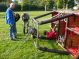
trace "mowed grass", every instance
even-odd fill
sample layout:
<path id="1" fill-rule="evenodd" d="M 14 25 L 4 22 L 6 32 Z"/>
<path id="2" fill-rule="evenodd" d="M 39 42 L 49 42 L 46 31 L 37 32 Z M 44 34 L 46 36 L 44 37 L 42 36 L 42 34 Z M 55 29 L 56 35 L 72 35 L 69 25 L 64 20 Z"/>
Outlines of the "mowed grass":
<path id="1" fill-rule="evenodd" d="M 43 52 L 38 50 L 38 52 L 34 45 L 32 39 L 32 37 L 30 36 L 26 36 L 24 35 L 22 29 L 23 31 L 23 23 L 21 19 L 17 22 L 17 33 L 18 31 L 17 37 L 19 37 L 15 40 L 17 41 L 11 41 L 9 38 L 9 24 L 8 26 L 5 22 L 5 16 L 4 18 L 5 12 L 1 12 L 0 15 L 0 59 L 72 59 L 70 56 L 66 55 L 62 55 L 54 53 Z M 50 41 L 46 40 L 45 42 L 45 40 L 41 40 L 40 43 L 41 46 L 47 46 L 49 48 L 57 49 L 61 49 L 54 41 Z M 28 11 L 30 12 L 26 12 L 30 15 L 30 22 L 32 18 L 39 15 L 46 13 L 48 12 L 40 11 Z M 43 30 L 45 30 L 49 29 L 50 24 L 47 24 L 40 26 L 40 32 L 42 33 Z M 15 12 L 18 13 L 21 15 L 25 12 Z"/>

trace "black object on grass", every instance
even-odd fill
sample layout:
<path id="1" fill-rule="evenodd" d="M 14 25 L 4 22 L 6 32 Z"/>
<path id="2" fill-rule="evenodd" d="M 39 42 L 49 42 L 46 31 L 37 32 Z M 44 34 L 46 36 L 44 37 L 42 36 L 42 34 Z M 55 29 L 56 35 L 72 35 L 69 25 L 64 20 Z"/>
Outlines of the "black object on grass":
<path id="1" fill-rule="evenodd" d="M 17 22 L 20 18 L 20 16 L 17 12 L 15 15 L 15 22 Z"/>
<path id="2" fill-rule="evenodd" d="M 23 32 L 24 34 L 28 33 L 29 21 L 30 17 L 29 14 L 25 13 L 22 15 L 23 24 L 24 22 L 23 28 Z"/>

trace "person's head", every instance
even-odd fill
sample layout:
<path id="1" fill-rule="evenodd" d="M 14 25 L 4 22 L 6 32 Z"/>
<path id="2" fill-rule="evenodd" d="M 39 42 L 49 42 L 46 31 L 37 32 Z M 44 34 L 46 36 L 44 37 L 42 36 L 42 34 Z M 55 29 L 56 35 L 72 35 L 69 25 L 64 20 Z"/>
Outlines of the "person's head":
<path id="1" fill-rule="evenodd" d="M 10 3 L 10 7 L 11 9 L 15 9 L 15 3 Z"/>
<path id="2" fill-rule="evenodd" d="M 23 22 L 28 22 L 28 21 L 30 18 L 29 14 L 25 13 L 22 15 L 22 18 Z"/>
<path id="3" fill-rule="evenodd" d="M 55 25 L 52 21 L 51 26 L 51 28 L 54 28 Z"/>

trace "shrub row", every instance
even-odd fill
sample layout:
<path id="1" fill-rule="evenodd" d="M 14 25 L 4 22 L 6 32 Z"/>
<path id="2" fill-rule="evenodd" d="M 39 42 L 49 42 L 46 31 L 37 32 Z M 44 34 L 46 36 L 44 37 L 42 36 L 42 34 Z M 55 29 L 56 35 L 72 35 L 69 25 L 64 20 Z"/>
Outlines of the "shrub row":
<path id="1" fill-rule="evenodd" d="M 25 10 L 29 11 L 40 10 L 44 10 L 44 7 L 42 6 L 30 5 L 24 5 L 23 7 L 23 11 L 27 11 Z"/>
<path id="2" fill-rule="evenodd" d="M 44 7 L 42 6 L 30 5 L 23 5 L 22 7 L 22 11 L 29 11 L 40 10 L 44 10 Z M 0 4 L 0 12 L 2 12 L 6 11 L 7 7 L 7 5 L 5 4 Z M 16 11 L 21 11 L 21 5 L 16 4 L 15 12 Z"/>
<path id="3" fill-rule="evenodd" d="M 1 12 L 6 11 L 7 7 L 5 4 L 0 4 L 0 10 Z"/>

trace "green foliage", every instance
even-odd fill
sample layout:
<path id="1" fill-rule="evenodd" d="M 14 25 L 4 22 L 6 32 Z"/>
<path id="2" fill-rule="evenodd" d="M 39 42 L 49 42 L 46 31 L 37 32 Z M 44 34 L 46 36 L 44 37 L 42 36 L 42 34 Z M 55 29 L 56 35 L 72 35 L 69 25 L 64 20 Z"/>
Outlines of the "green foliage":
<path id="1" fill-rule="evenodd" d="M 21 11 L 21 5 L 17 4 L 16 5 L 15 11 Z"/>
<path id="2" fill-rule="evenodd" d="M 18 4 L 18 1 L 15 0 L 14 3 Z"/>
<path id="3" fill-rule="evenodd" d="M 55 4 L 53 0 L 49 0 L 49 4 L 48 7 L 50 10 L 54 8 L 52 7 L 55 7 Z"/>
<path id="4" fill-rule="evenodd" d="M 23 11 L 28 11 L 39 10 L 44 10 L 44 7 L 43 6 L 39 6 L 39 7 L 35 5 L 31 5 L 28 4 L 24 5 L 23 6 Z"/>
<path id="5" fill-rule="evenodd" d="M 23 2 L 19 3 L 21 6 L 18 5 L 17 8 L 18 12 L 20 10 L 24 10 L 22 11 L 27 10 L 45 10 L 43 9 L 48 10 L 52 10 L 54 7 L 58 9 L 61 8 L 59 9 L 66 8 L 73 8 L 75 4 L 74 1 L 75 0 L 23 0 L 21 1 Z M 5 1 L 3 2 L 7 4 L 5 5 L 8 5 L 10 1 L 10 0 L 0 0 L 0 4 L 2 1 Z M 18 1 L 18 0 L 13 1 L 17 4 L 18 4 Z M 0 8 L 2 8 L 1 6 Z M 3 8 L 3 10 L 4 10 L 4 9 Z"/>
<path id="6" fill-rule="evenodd" d="M 57 7 L 57 10 L 59 8 L 63 8 L 63 0 L 55 0 L 55 3 Z"/>
<path id="7" fill-rule="evenodd" d="M 30 0 L 23 0 L 22 4 L 23 2 L 23 5 L 28 4 L 30 4 Z"/>
<path id="8" fill-rule="evenodd" d="M 69 0 L 68 3 L 68 8 L 73 8 L 75 4 L 74 1 L 75 0 Z"/>
<path id="9" fill-rule="evenodd" d="M 6 11 L 7 7 L 5 4 L 0 4 L 0 10 L 1 12 Z"/>
<path id="10" fill-rule="evenodd" d="M 28 10 L 26 11 L 35 10 L 44 10 L 44 7 L 39 3 L 42 1 L 38 0 L 23 0 L 23 2 L 21 4 L 22 10 L 24 11 Z"/>
<path id="11" fill-rule="evenodd" d="M 3 1 L 1 0 L 0 0 L 1 3 Z"/>
<path id="12" fill-rule="evenodd" d="M 43 5 L 44 6 L 49 4 L 49 0 L 39 0 L 41 1 L 41 5 Z"/>

